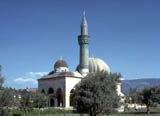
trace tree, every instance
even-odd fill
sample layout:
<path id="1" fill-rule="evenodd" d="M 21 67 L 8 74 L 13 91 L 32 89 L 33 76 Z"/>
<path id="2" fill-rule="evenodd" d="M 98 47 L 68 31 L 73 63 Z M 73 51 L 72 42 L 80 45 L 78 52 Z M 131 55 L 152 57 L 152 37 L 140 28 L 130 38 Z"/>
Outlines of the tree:
<path id="1" fill-rule="evenodd" d="M 4 77 L 0 76 L 0 89 L 1 89 L 4 82 Z"/>
<path id="2" fill-rule="evenodd" d="M 34 95 L 32 99 L 33 99 L 33 101 L 34 107 L 38 108 L 42 108 L 45 107 L 47 101 L 47 97 L 44 93 L 40 93 L 38 90 Z"/>
<path id="3" fill-rule="evenodd" d="M 40 112 L 39 113 L 39 109 L 45 106 L 47 101 L 47 99 L 46 95 L 37 91 L 35 92 L 29 92 L 25 90 L 24 90 L 22 91 L 21 92 L 20 107 L 24 112 L 24 116 L 25 114 L 26 116 L 28 109 L 37 108 L 38 108 L 38 116 Z"/>
<path id="4" fill-rule="evenodd" d="M 38 90 L 34 95 L 33 93 L 33 99 L 32 97 L 33 101 L 33 107 L 38 108 L 38 116 L 40 115 L 40 108 L 44 108 L 46 105 L 47 101 L 47 97 L 44 93 L 40 93 Z"/>
<path id="5" fill-rule="evenodd" d="M 30 93 L 24 90 L 22 91 L 21 92 L 20 106 L 20 110 L 21 108 L 24 112 L 24 116 L 26 115 L 28 110 L 31 106 L 31 99 L 32 97 Z"/>
<path id="6" fill-rule="evenodd" d="M 151 88 L 146 88 L 142 90 L 143 91 L 138 94 L 140 94 L 139 101 L 140 101 L 146 105 L 147 109 L 147 114 L 150 114 L 150 108 L 153 104 L 157 103 L 160 104 L 160 86 L 156 86 Z"/>
<path id="7" fill-rule="evenodd" d="M 0 101 L 1 104 L 0 105 L 2 107 L 9 107 L 14 106 L 14 95 L 15 91 L 13 89 L 9 88 L 5 88 L 2 92 L 1 94 Z"/>
<path id="8" fill-rule="evenodd" d="M 98 116 L 96 115 L 100 113 L 104 113 L 108 114 L 111 113 L 114 109 L 115 108 L 119 107 L 118 106 L 119 97 L 117 96 L 116 85 L 116 81 L 119 76 L 119 74 L 108 74 L 104 73 L 100 72 L 102 73 L 94 73 L 88 74 L 88 76 L 83 79 L 82 80 L 80 83 L 75 86 L 74 100 L 73 105 L 77 110 L 77 112 L 90 114 L 90 116 Z"/>
<path id="9" fill-rule="evenodd" d="M 15 94 L 15 90 L 10 88 L 2 88 L 4 89 L 0 91 L 0 115 L 4 116 L 2 115 L 7 116 L 7 112 L 9 111 L 7 111 L 9 107 L 13 107 L 15 104 L 14 96 Z"/>
<path id="10" fill-rule="evenodd" d="M 152 104 L 153 103 L 152 98 L 151 88 L 147 88 L 143 89 L 143 91 L 139 94 L 143 97 L 141 97 L 142 103 L 146 104 L 147 109 L 147 113 L 150 114 L 150 107 Z"/>
<path id="11" fill-rule="evenodd" d="M 1 89 L 4 82 L 4 77 L 2 77 L 1 70 L 2 72 L 2 67 L 0 63 L 0 89 Z"/>

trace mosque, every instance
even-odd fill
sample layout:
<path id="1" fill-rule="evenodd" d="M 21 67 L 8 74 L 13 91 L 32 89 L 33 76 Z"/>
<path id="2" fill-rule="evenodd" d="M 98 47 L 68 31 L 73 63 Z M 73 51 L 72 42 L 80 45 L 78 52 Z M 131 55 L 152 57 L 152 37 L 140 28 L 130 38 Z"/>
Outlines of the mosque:
<path id="1" fill-rule="evenodd" d="M 72 103 L 74 88 L 77 83 L 78 83 L 89 73 L 99 72 L 104 71 L 108 73 L 110 73 L 110 69 L 108 65 L 102 59 L 91 57 L 89 57 L 89 41 L 90 37 L 88 34 L 88 27 L 86 18 L 84 13 L 80 27 L 80 34 L 78 37 L 78 41 L 80 49 L 79 54 L 79 63 L 75 71 L 69 71 L 69 68 L 67 63 L 65 60 L 61 59 L 55 62 L 53 70 L 46 75 L 42 76 L 39 80 L 38 78 L 38 87 L 39 91 L 48 95 L 49 97 L 47 106 L 50 107 L 59 107 L 70 108 L 72 107 Z M 125 96 L 124 95 L 121 91 L 121 82 L 118 82 L 117 85 L 117 94 L 123 98 Z"/>

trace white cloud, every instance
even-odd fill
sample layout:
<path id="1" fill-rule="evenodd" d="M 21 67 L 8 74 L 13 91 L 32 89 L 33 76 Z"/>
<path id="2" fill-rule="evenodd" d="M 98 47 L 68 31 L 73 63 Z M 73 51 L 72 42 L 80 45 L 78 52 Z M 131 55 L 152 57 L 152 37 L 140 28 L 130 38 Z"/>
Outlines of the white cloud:
<path id="1" fill-rule="evenodd" d="M 14 82 L 21 83 L 21 84 L 24 83 L 30 83 L 37 84 L 37 80 L 36 79 L 28 78 L 18 78 L 14 80 Z"/>
<path id="2" fill-rule="evenodd" d="M 41 77 L 42 76 L 47 74 L 47 72 L 27 72 L 23 77 L 17 78 L 13 81 L 19 83 L 19 82 L 22 83 L 28 83 L 29 82 L 38 84 L 37 83 L 37 79 Z"/>
<path id="3" fill-rule="evenodd" d="M 120 78 L 121 81 L 125 80 L 125 78 Z"/>
<path id="4" fill-rule="evenodd" d="M 32 78 L 38 78 L 36 77 L 40 78 L 42 76 L 47 74 L 47 72 L 27 72 L 25 76 L 25 77 Z"/>
<path id="5" fill-rule="evenodd" d="M 26 73 L 20 77 L 16 78 L 12 80 L 6 81 L 7 83 L 4 85 L 8 86 L 18 89 L 22 89 L 27 87 L 30 88 L 37 88 L 38 84 L 37 78 L 38 79 L 42 77 L 42 76 L 47 74 L 49 72 L 28 72 Z"/>

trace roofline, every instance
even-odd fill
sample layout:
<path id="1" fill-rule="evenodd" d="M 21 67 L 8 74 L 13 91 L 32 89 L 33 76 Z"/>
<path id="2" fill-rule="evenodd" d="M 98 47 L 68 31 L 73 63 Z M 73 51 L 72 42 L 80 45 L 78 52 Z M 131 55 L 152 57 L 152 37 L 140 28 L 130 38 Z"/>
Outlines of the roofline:
<path id="1" fill-rule="evenodd" d="M 58 77 L 51 77 L 41 78 L 37 79 L 38 81 L 41 80 L 49 80 L 47 79 L 51 80 L 64 78 L 75 78 L 82 79 L 82 77 L 78 77 L 70 76 L 60 76 Z"/>

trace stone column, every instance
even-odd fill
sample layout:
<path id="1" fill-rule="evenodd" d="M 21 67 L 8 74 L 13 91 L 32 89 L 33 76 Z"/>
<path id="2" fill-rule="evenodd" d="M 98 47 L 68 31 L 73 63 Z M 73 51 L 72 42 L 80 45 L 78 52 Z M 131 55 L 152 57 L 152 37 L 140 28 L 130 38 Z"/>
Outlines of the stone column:
<path id="1" fill-rule="evenodd" d="M 55 96 L 54 101 L 54 107 L 58 107 L 57 98 Z"/>
<path id="2" fill-rule="evenodd" d="M 64 107 L 66 108 L 70 107 L 70 93 L 66 93 L 65 96 L 64 100 L 65 98 L 64 103 Z"/>

